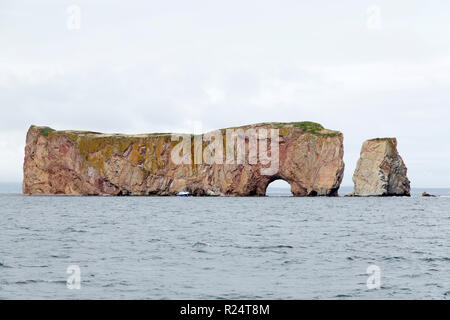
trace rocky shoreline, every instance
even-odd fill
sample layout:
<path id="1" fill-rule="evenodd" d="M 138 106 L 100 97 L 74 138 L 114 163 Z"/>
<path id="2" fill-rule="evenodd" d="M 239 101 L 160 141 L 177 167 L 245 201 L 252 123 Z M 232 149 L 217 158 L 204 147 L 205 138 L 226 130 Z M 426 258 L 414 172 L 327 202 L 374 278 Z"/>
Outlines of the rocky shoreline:
<path id="1" fill-rule="evenodd" d="M 187 146 L 181 145 L 183 153 L 187 152 L 189 156 L 184 155 L 179 163 L 173 162 L 173 156 L 178 154 L 178 146 L 184 142 L 174 141 L 172 134 L 145 134 L 139 135 L 105 134 L 81 131 L 56 131 L 50 128 L 31 126 L 28 132 L 25 152 L 23 193 L 30 195 L 55 194 L 82 195 L 176 195 L 183 192 L 199 196 L 264 196 L 269 183 L 278 179 L 288 181 L 294 196 L 337 196 L 344 170 L 343 153 L 343 136 L 340 132 L 326 129 L 318 124 L 310 122 L 296 122 L 294 123 L 263 123 L 233 128 L 223 129 L 201 135 L 187 135 Z M 244 161 L 227 161 L 230 153 L 224 145 L 241 137 L 243 154 Z M 275 130 L 277 133 L 277 144 L 265 143 L 260 134 Z M 260 153 L 258 159 L 251 151 L 254 144 L 258 144 L 258 151 L 263 147 L 268 151 Z M 212 145 L 215 150 L 214 158 L 221 161 L 209 162 L 207 153 Z M 232 138 L 228 136 L 229 130 L 236 134 Z M 271 165 L 276 165 L 275 170 L 269 170 Z M 238 154 L 238 150 L 233 150 L 231 154 Z M 274 161 L 266 163 L 272 157 Z M 273 156 L 276 151 L 278 158 Z"/>
<path id="2" fill-rule="evenodd" d="M 31 126 L 27 134 L 24 167 L 23 193 L 27 195 L 177 195 L 181 194 L 200 196 L 264 196 L 269 182 L 280 179 L 289 182 L 293 196 L 337 196 L 344 172 L 343 149 L 343 135 L 340 131 L 328 130 L 319 124 L 310 122 L 277 123 L 271 122 L 218 130 L 200 135 L 184 135 L 182 142 L 173 139 L 174 134 L 160 133 L 134 135 L 110 134 L 82 131 L 57 131 L 47 127 Z M 410 183 L 407 177 L 407 169 L 397 150 L 397 140 L 393 138 L 378 138 L 365 141 L 361 150 L 361 155 L 353 177 L 354 189 L 352 196 L 410 196 Z M 277 132 L 277 143 L 264 141 L 260 133 Z M 252 143 L 257 143 L 259 152 L 264 147 L 264 157 L 254 158 Z M 212 155 L 216 161 L 208 162 L 207 149 L 214 149 Z M 173 161 L 173 154 L 184 154 L 179 163 Z M 249 161 L 239 162 L 238 150 L 244 150 L 241 156 Z M 253 140 L 251 133 L 258 134 Z M 231 150 L 228 144 L 233 140 Z"/>

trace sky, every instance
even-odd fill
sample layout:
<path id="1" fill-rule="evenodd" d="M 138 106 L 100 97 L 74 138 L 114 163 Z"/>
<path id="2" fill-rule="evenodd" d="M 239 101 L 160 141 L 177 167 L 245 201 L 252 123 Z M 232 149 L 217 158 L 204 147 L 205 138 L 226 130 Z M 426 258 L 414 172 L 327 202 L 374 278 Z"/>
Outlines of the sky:
<path id="1" fill-rule="evenodd" d="M 397 137 L 399 151 L 406 164 L 413 187 L 450 187 L 450 125 L 450 2 L 441 0 L 373 1 L 228 0 L 98 1 L 41 1 L 2 0 L 0 8 L 0 182 L 21 182 L 26 132 L 30 125 L 47 125 L 53 128 L 129 133 L 174 132 L 204 132 L 215 129 L 269 121 L 315 121 L 327 128 L 343 132 L 346 169 L 342 185 L 352 186 L 352 177 L 363 141 L 374 137 Z"/>

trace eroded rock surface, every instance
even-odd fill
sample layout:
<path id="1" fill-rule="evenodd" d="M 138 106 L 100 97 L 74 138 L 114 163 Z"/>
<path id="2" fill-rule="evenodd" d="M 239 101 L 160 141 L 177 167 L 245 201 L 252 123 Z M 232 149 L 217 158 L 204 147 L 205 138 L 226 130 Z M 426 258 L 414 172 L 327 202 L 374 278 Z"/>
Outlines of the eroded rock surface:
<path id="1" fill-rule="evenodd" d="M 139 135 L 105 134 L 81 131 L 56 131 L 47 127 L 30 127 L 26 140 L 23 188 L 23 193 L 31 195 L 45 194 L 96 195 L 174 195 L 185 190 L 194 195 L 228 195 L 241 196 L 264 195 L 268 184 L 276 179 L 283 179 L 290 184 L 292 193 L 296 196 L 336 196 L 342 179 L 344 170 L 343 153 L 343 137 L 340 132 L 328 130 L 317 124 L 308 122 L 295 123 L 265 123 L 240 127 L 236 129 L 279 129 L 279 169 L 271 175 L 261 175 L 261 168 L 266 166 L 260 163 L 251 164 L 247 161 L 243 164 L 195 164 L 193 159 L 189 164 L 175 164 L 171 159 L 171 152 L 178 142 L 172 140 L 171 134 L 147 134 Z M 247 138 L 244 143 L 248 147 L 249 142 Z M 248 148 L 246 148 L 246 159 L 248 159 Z M 225 129 L 222 129 L 223 134 L 225 138 Z"/>
<path id="2" fill-rule="evenodd" d="M 397 142 L 396 138 L 379 138 L 365 141 L 362 146 L 360 158 L 357 164 L 357 167 L 353 176 L 354 187 L 354 191 L 353 195 L 358 196 L 410 196 L 410 182 L 407 176 L 407 169 L 402 159 L 397 150 Z"/>

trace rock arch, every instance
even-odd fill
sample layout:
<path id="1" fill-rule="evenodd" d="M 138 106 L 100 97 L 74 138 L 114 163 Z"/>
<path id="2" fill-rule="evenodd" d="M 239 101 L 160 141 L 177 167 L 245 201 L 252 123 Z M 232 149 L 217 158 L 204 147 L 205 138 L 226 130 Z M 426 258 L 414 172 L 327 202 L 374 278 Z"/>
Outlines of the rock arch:
<path id="1" fill-rule="evenodd" d="M 285 184 L 288 188 L 289 186 L 289 192 L 293 195 L 291 190 L 292 188 L 290 184 L 285 180 L 281 178 L 276 178 L 274 179 L 268 183 L 265 189 L 265 194 L 267 197 L 268 193 L 268 189 L 269 189 L 271 184 L 276 181 L 280 181 L 284 182 L 284 186 Z"/>
<path id="2" fill-rule="evenodd" d="M 282 179 L 289 183 L 294 196 L 336 196 L 343 176 L 344 167 L 343 156 L 343 135 L 339 132 L 326 129 L 318 124 L 310 122 L 278 123 L 271 122 L 231 128 L 237 132 L 249 132 L 276 131 L 279 139 L 276 171 L 270 174 L 264 173 L 268 166 L 260 162 L 249 161 L 252 157 L 249 146 L 253 140 L 245 135 L 245 163 L 197 163 L 196 159 L 198 146 L 206 149 L 212 144 L 229 139 L 224 129 L 198 136 L 190 135 L 190 140 L 184 149 L 191 151 L 188 157 L 183 158 L 183 163 L 177 164 L 172 161 L 171 155 L 178 146 L 178 141 L 174 142 L 172 134 L 146 134 L 138 135 L 106 134 L 82 131 L 56 131 L 50 128 L 31 126 L 27 135 L 25 154 L 23 190 L 24 194 L 126 195 L 175 195 L 183 190 L 195 195 L 246 196 L 264 196 L 269 183 L 277 179 Z M 204 137 L 214 136 L 217 132 L 222 133 L 219 139 L 215 136 L 208 145 Z M 273 154 L 272 144 L 268 145 L 268 153 Z M 223 149 L 223 159 L 228 155 L 228 150 Z M 200 145 L 194 144 L 199 137 Z"/>

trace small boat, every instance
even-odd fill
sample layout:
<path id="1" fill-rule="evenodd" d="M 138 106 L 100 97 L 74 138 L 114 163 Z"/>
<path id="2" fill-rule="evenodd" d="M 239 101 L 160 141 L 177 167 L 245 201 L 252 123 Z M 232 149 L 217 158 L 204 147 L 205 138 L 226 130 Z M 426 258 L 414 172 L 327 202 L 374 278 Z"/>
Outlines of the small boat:
<path id="1" fill-rule="evenodd" d="M 184 192 L 180 192 L 175 196 L 184 196 L 185 197 L 190 196 L 190 193 L 186 191 L 182 191 Z"/>

